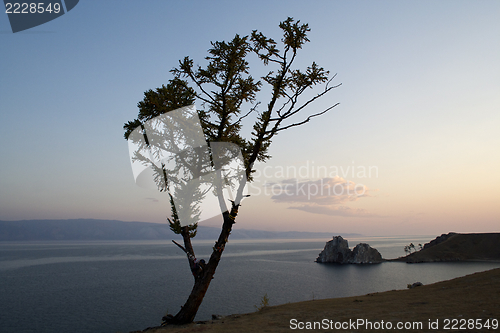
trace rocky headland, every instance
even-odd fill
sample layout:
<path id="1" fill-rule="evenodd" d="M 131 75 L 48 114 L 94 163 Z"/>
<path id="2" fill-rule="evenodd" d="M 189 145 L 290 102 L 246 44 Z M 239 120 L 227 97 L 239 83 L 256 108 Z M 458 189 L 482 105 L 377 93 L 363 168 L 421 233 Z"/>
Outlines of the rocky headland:
<path id="1" fill-rule="evenodd" d="M 462 234 L 450 232 L 451 233 L 441 235 L 423 246 L 422 250 L 414 252 L 404 257 L 393 259 L 393 261 L 401 261 L 409 263 L 432 262 L 461 261 L 500 261 L 500 233 L 480 233 Z"/>
<path id="2" fill-rule="evenodd" d="M 383 261 L 382 257 L 378 250 L 371 247 L 365 243 L 360 243 L 352 250 L 349 248 L 348 241 L 339 236 L 335 236 L 332 240 L 328 241 L 325 245 L 324 250 L 319 255 L 315 262 L 322 263 L 353 264 L 370 264 L 379 263 Z"/>

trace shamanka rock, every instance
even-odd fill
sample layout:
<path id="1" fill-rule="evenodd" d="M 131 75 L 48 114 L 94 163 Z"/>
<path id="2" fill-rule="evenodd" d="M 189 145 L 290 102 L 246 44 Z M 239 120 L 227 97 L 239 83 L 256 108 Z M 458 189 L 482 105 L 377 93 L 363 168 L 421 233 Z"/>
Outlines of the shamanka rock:
<path id="1" fill-rule="evenodd" d="M 350 257 L 352 253 L 349 248 L 347 240 L 344 240 L 341 236 L 333 237 L 333 240 L 328 241 L 325 246 L 323 251 L 319 255 L 315 262 L 326 263 L 343 263 L 347 261 Z"/>
<path id="2" fill-rule="evenodd" d="M 341 236 L 337 236 L 326 243 L 324 249 L 316 260 L 316 262 L 322 263 L 357 264 L 364 264 L 379 263 L 383 261 L 381 254 L 375 249 L 364 243 L 359 243 L 353 250 L 349 250 L 348 241 L 343 239 Z"/>

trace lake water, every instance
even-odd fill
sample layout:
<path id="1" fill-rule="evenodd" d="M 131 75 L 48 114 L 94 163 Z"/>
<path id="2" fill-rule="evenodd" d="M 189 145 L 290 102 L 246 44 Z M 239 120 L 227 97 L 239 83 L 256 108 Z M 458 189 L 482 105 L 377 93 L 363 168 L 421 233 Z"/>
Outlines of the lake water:
<path id="1" fill-rule="evenodd" d="M 159 325 L 162 317 L 167 312 L 175 314 L 184 303 L 192 287 L 193 280 L 184 253 L 170 242 L 127 242 L 36 243 L 0 243 L 0 333 L 35 333 L 71 332 L 78 333 L 122 333 Z M 253 312 L 266 293 L 272 305 L 315 299 L 350 296 L 396 289 L 405 289 L 407 284 L 419 281 L 426 284 L 500 267 L 500 263 L 439 263 L 411 264 L 392 262 L 375 265 L 327 265 L 314 262 L 327 240 L 302 240 L 230 241 L 196 319 L 201 320 L 209 319 L 212 314 L 226 315 L 234 313 Z M 393 258 L 404 255 L 403 247 L 411 242 L 425 244 L 435 236 L 407 237 L 371 237 L 348 239 L 351 248 L 360 242 L 366 242 L 379 250 L 384 258 Z M 197 258 L 208 258 L 214 242 L 194 241 Z"/>

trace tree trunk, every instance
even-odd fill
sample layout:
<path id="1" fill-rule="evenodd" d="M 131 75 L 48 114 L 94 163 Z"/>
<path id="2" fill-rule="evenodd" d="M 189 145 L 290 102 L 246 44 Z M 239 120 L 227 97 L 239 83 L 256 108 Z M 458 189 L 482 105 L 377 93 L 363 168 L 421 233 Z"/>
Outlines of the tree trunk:
<path id="1" fill-rule="evenodd" d="M 226 211 L 223 215 L 223 226 L 219 238 L 215 244 L 209 261 L 206 265 L 200 276 L 195 277 L 195 282 L 187 301 L 178 313 L 174 316 L 164 317 L 164 321 L 163 325 L 174 324 L 182 324 L 191 323 L 194 319 L 206 293 L 215 273 L 234 223 L 235 218 L 238 212 L 239 205 L 233 204 L 230 213 Z"/>

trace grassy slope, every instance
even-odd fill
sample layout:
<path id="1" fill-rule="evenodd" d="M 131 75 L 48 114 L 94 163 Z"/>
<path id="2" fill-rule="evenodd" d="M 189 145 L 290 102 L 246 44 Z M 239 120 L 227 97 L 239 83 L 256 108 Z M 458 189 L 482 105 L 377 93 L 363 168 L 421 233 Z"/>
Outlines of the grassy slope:
<path id="1" fill-rule="evenodd" d="M 229 316 L 219 320 L 202 323 L 195 323 L 179 327 L 152 328 L 144 331 L 150 333 L 225 332 L 290 332 L 290 319 L 294 318 L 299 321 L 308 322 L 321 321 L 327 319 L 341 322 L 359 319 L 364 319 L 372 321 L 389 321 L 395 325 L 399 322 L 423 322 L 423 330 L 406 330 L 410 332 L 447 332 L 451 330 L 443 330 L 444 319 L 480 319 L 483 323 L 489 320 L 495 319 L 500 321 L 500 269 L 494 269 L 486 272 L 477 273 L 447 281 L 440 282 L 411 289 L 397 290 L 354 297 L 318 300 L 286 304 L 277 306 L 268 307 L 258 312 L 247 314 Z M 429 320 L 434 321 L 439 319 L 439 330 L 431 330 L 427 328 Z M 361 328 L 360 330 L 335 330 L 335 332 L 372 332 Z M 475 332 L 493 332 L 498 330 L 487 329 L 479 330 L 469 330 Z M 310 332 L 319 330 L 303 330 Z M 373 332 L 385 331 L 380 329 Z"/>

